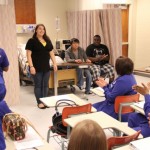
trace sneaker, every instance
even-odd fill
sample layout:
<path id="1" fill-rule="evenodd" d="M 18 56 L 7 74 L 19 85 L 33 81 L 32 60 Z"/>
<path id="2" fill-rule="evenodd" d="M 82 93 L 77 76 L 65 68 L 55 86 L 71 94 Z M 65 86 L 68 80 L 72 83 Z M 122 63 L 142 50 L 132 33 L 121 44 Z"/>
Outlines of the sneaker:
<path id="1" fill-rule="evenodd" d="M 88 94 L 92 94 L 92 92 L 90 90 L 89 92 L 85 91 L 85 94 L 90 95 Z"/>

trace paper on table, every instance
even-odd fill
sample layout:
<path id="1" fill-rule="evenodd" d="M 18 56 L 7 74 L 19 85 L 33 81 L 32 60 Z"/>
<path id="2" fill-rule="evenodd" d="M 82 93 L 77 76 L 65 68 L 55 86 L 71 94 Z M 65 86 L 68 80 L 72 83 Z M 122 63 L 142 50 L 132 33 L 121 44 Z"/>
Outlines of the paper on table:
<path id="1" fill-rule="evenodd" d="M 146 138 L 138 140 L 132 142 L 131 141 L 129 145 L 131 149 L 136 150 L 146 150 L 150 148 L 148 148 L 150 145 L 150 137 L 149 137 L 147 138 Z"/>
<path id="2" fill-rule="evenodd" d="M 94 89 L 101 91 L 102 92 L 104 92 L 104 89 L 100 88 L 102 87 L 98 87 Z"/>
<path id="3" fill-rule="evenodd" d="M 53 97 L 57 100 L 60 100 L 64 99 L 73 100 L 67 95 L 60 95 Z"/>
<path id="4" fill-rule="evenodd" d="M 44 144 L 41 138 L 34 129 L 30 126 L 28 126 L 28 130 L 27 130 L 25 139 L 19 141 L 15 141 L 14 143 L 17 150 L 22 150 L 30 148 L 37 147 L 43 145 L 44 145 Z"/>
<path id="5" fill-rule="evenodd" d="M 144 107 L 145 101 L 140 102 L 134 103 L 134 105 L 143 109 Z"/>

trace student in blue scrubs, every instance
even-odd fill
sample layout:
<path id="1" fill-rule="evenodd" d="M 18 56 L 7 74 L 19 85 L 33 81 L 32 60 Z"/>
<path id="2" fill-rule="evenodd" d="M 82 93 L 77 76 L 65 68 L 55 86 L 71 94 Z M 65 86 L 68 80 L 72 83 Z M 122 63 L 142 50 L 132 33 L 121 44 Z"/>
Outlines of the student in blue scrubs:
<path id="1" fill-rule="evenodd" d="M 9 63 L 6 55 L 3 49 L 0 48 L 0 150 L 5 150 L 6 148 L 5 141 L 2 129 L 2 120 L 4 115 L 11 112 L 11 111 L 4 100 L 3 100 L 6 94 L 6 90 L 3 77 L 3 71 L 8 71 Z"/>
<path id="2" fill-rule="evenodd" d="M 97 110 L 98 111 L 102 111 L 106 113 L 116 119 L 118 119 L 118 114 L 115 113 L 114 108 L 115 99 L 117 96 L 132 95 L 137 93 L 132 89 L 132 86 L 136 84 L 136 81 L 132 73 L 133 73 L 133 70 L 134 66 L 133 61 L 129 58 L 124 57 L 120 56 L 116 61 L 115 66 L 116 72 L 118 76 L 111 84 L 109 84 L 102 78 L 98 78 L 100 79 L 96 81 L 96 84 L 104 89 L 105 99 L 104 101 L 93 104 L 93 108 L 94 106 Z M 127 121 L 127 118 L 129 114 L 124 114 L 126 115 L 122 115 L 122 121 Z"/>
<path id="3" fill-rule="evenodd" d="M 142 133 L 143 137 L 149 137 L 150 135 L 150 96 L 149 91 L 150 87 L 150 83 L 148 83 L 147 87 L 146 85 L 142 83 L 142 86 L 138 86 L 138 85 L 133 86 L 133 89 L 143 95 L 144 95 L 145 99 L 144 109 L 145 115 L 143 115 L 139 113 L 134 113 L 130 114 L 129 118 L 128 119 L 128 126 L 132 128 L 137 131 L 140 130 L 141 130 L 141 135 Z"/>

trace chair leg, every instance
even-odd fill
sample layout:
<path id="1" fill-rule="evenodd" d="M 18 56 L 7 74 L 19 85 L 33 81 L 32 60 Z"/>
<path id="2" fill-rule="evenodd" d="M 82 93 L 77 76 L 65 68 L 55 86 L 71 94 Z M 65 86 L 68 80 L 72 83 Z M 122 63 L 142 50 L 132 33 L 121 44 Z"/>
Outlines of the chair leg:
<path id="1" fill-rule="evenodd" d="M 65 138 L 61 137 L 62 146 L 62 150 L 64 150 L 64 139 Z"/>
<path id="2" fill-rule="evenodd" d="M 49 143 L 50 138 L 50 134 L 51 130 L 50 128 L 47 133 L 47 142 Z"/>

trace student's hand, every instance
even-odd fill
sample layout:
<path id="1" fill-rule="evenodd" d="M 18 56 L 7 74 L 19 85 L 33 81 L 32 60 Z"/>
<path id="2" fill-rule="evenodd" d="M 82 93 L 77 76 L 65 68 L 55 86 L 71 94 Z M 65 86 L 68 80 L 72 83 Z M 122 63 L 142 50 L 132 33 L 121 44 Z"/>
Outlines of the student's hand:
<path id="1" fill-rule="evenodd" d="M 91 60 L 87 59 L 86 62 L 87 63 L 91 63 Z"/>
<path id="2" fill-rule="evenodd" d="M 150 82 L 149 83 L 148 81 L 147 86 L 150 91 Z"/>
<path id="3" fill-rule="evenodd" d="M 100 55 L 99 60 L 100 61 L 104 60 L 109 56 L 107 55 L 103 54 L 105 55 Z"/>
<path id="4" fill-rule="evenodd" d="M 80 59 L 76 59 L 75 62 L 78 63 L 82 63 L 82 60 Z"/>
<path id="5" fill-rule="evenodd" d="M 99 78 L 97 79 L 99 80 L 95 81 L 98 86 L 103 88 L 103 87 L 108 85 L 108 83 L 103 79 L 105 78 Z"/>
<path id="6" fill-rule="evenodd" d="M 56 73 L 57 69 L 57 65 L 55 65 L 57 64 L 53 65 L 53 69 Z"/>
<path id="7" fill-rule="evenodd" d="M 147 86 L 143 83 L 142 82 L 142 86 L 134 85 L 132 88 L 137 92 L 138 92 L 143 95 L 149 94 L 149 90 Z"/>
<path id="8" fill-rule="evenodd" d="M 34 66 L 30 67 L 30 73 L 33 75 L 37 74 L 36 73 L 36 71 L 34 67 L 32 67 Z"/>

